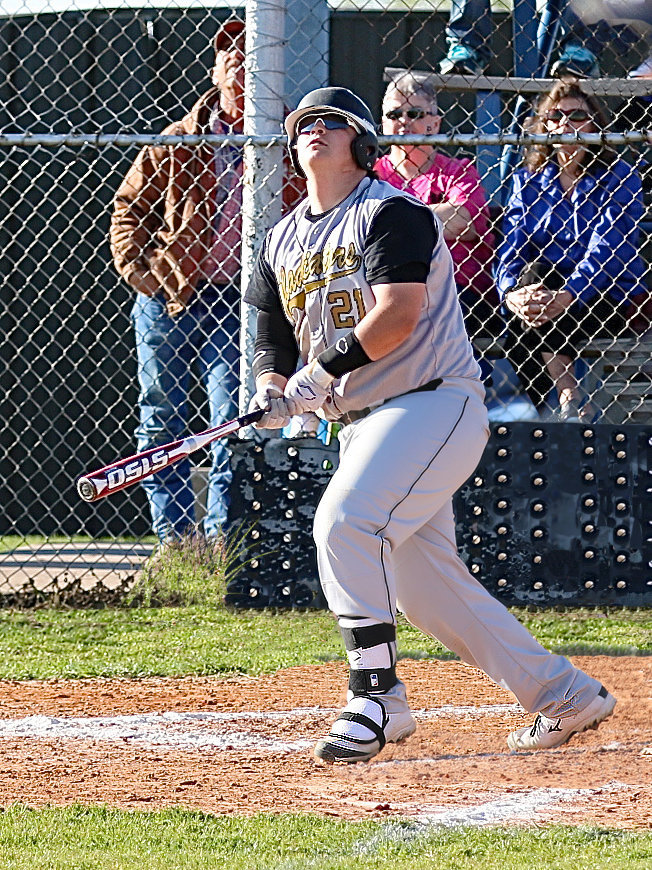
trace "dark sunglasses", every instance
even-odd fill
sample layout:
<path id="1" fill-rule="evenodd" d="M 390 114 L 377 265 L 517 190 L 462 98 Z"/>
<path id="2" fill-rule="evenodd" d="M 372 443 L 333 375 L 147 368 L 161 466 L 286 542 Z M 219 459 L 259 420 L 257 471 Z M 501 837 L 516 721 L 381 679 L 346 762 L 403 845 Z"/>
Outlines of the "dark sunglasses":
<path id="1" fill-rule="evenodd" d="M 398 109 L 391 110 L 385 113 L 385 118 L 394 121 L 400 120 L 402 116 L 406 116 L 410 120 L 418 120 L 422 119 L 428 115 L 432 115 L 433 113 L 421 108 L 412 108 L 403 111 Z"/>
<path id="2" fill-rule="evenodd" d="M 554 109 L 545 113 L 545 120 L 556 122 L 566 119 L 575 122 L 585 122 L 593 119 L 591 114 L 585 110 L 580 109 L 576 109 L 568 111 L 564 111 L 560 109 Z"/>
<path id="3" fill-rule="evenodd" d="M 345 129 L 350 126 L 346 117 L 342 115 L 334 113 L 320 113 L 316 114 L 306 115 L 297 122 L 296 129 L 297 135 L 308 133 L 312 131 L 317 123 L 320 121 L 327 130 Z"/>

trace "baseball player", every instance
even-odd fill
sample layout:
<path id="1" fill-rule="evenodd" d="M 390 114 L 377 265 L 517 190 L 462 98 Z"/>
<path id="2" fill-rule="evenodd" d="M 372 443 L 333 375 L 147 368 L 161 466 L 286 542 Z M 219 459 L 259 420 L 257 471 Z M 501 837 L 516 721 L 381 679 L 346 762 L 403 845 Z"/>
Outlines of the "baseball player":
<path id="1" fill-rule="evenodd" d="M 456 553 L 452 496 L 477 466 L 489 435 L 482 383 L 464 327 L 453 276 L 453 266 L 439 221 L 426 205 L 375 177 L 371 170 L 378 153 L 375 123 L 368 107 L 350 90 L 334 87 L 308 93 L 284 122 L 295 171 L 306 177 L 308 197 L 267 234 L 245 299 L 258 308 L 254 371 L 257 388 L 249 409 L 265 408 L 259 427 L 280 428 L 293 415 L 311 411 L 345 425 L 340 433 L 340 462 L 317 508 L 314 524 L 320 578 L 329 607 L 337 616 L 349 661 L 348 702 L 327 735 L 317 743 L 314 754 L 325 762 L 357 762 L 373 758 L 387 742 L 397 742 L 416 730 L 403 683 L 396 677 L 396 612 L 400 609 L 411 622 L 513 692 L 526 710 L 537 713 L 535 724 L 510 733 L 507 744 L 514 750 L 557 746 L 612 714 L 616 701 L 600 683 L 540 646 L 519 622 L 472 577 Z"/>

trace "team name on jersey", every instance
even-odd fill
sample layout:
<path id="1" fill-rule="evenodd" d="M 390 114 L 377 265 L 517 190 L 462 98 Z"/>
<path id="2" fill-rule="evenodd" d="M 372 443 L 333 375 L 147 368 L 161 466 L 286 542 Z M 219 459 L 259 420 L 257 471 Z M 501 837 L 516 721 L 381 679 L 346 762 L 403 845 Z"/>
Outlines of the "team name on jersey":
<path id="1" fill-rule="evenodd" d="M 361 268 L 362 256 L 356 249 L 353 242 L 347 248 L 327 246 L 320 251 L 306 250 L 295 269 L 279 268 L 278 283 L 282 302 L 287 316 L 291 319 L 293 309 L 305 310 L 306 294 L 314 292 L 341 278 L 354 274 Z"/>

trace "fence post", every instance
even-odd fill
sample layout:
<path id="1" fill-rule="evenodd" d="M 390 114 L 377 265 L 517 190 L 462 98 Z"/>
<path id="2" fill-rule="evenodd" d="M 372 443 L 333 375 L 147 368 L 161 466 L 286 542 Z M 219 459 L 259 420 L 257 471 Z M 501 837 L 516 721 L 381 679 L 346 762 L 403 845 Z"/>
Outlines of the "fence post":
<path id="1" fill-rule="evenodd" d="M 285 62 L 285 0 L 246 0 L 246 14 L 245 109 L 244 134 L 251 136 L 280 134 L 284 108 Z M 257 254 L 266 232 L 281 216 L 281 191 L 283 180 L 283 154 L 281 145 L 262 145 L 251 142 L 244 146 L 244 165 L 242 219 L 242 291 L 246 289 L 252 274 Z M 253 391 L 251 372 L 256 311 L 243 301 L 241 305 L 240 349 L 241 353 L 240 374 L 241 381 L 239 399 L 240 409 L 245 410 Z"/>

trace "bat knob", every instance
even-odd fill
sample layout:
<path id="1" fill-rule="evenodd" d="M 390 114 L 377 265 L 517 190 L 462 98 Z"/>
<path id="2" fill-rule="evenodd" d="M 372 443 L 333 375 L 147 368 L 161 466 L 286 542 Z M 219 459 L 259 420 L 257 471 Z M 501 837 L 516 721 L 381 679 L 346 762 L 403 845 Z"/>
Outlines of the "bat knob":
<path id="1" fill-rule="evenodd" d="M 84 501 L 91 502 L 97 497 L 97 490 L 91 479 L 82 476 L 77 482 L 77 489 L 80 496 Z"/>

